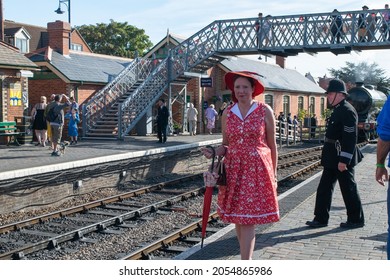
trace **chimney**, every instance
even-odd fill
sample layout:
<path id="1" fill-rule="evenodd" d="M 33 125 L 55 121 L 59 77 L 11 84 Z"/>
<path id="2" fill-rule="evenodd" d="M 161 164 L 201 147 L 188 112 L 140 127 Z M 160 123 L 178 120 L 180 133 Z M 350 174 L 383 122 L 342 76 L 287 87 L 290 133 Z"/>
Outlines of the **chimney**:
<path id="1" fill-rule="evenodd" d="M 65 22 L 57 20 L 56 22 L 51 22 L 47 24 L 48 35 L 49 39 L 49 46 L 54 50 L 62 54 L 63 55 L 69 55 L 69 38 L 71 34 L 71 30 L 69 22 Z"/>
<path id="2" fill-rule="evenodd" d="M 276 64 L 280 66 L 281 68 L 285 68 L 285 62 L 286 58 L 281 56 L 276 56 Z"/>

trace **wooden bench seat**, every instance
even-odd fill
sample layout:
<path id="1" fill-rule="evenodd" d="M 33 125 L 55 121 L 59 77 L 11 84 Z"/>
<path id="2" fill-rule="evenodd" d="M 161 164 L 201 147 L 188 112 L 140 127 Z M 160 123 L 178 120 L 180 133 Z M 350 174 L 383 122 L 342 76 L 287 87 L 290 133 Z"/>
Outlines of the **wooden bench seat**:
<path id="1" fill-rule="evenodd" d="M 18 130 L 16 126 L 16 122 L 11 122 L 0 122 L 0 137 L 6 137 L 8 138 L 7 142 L 7 146 L 11 145 L 9 144 L 13 144 L 19 146 L 20 146 L 20 144 L 17 139 L 17 136 L 23 135 L 25 133 L 18 131 Z"/>

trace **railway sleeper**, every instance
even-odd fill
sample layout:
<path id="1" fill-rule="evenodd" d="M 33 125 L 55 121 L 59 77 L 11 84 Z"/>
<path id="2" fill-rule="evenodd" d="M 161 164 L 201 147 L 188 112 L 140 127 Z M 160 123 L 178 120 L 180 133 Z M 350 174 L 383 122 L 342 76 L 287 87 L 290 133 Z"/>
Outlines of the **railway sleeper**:
<path id="1" fill-rule="evenodd" d="M 95 210 L 91 210 L 87 212 L 90 214 L 92 214 L 106 216 L 116 217 L 120 214 L 118 213 L 109 212 L 103 211 Z"/>
<path id="2" fill-rule="evenodd" d="M 129 207 L 118 205 L 106 205 L 105 204 L 104 209 L 113 210 L 128 211 L 133 211 L 134 209 L 135 208 Z"/>
<path id="3" fill-rule="evenodd" d="M 199 237 L 184 237 L 179 240 L 183 242 L 196 244 L 200 242 L 201 242 L 202 239 Z"/>
<path id="4" fill-rule="evenodd" d="M 99 232 L 99 233 L 110 234 L 121 234 L 124 233 L 120 230 L 107 229 L 107 225 L 103 224 L 99 224 L 97 227 L 97 228 Z"/>
<path id="5" fill-rule="evenodd" d="M 77 231 L 74 236 L 73 240 L 76 241 L 76 240 L 80 242 L 82 242 L 94 244 L 98 242 L 98 240 L 84 237 L 84 233 L 81 231 Z"/>
<path id="6" fill-rule="evenodd" d="M 181 253 L 186 251 L 190 248 L 182 246 L 181 246 L 169 246 L 165 248 L 160 249 L 165 252 L 170 252 Z"/>
<path id="7" fill-rule="evenodd" d="M 23 233 L 31 235 L 46 237 L 53 237 L 57 236 L 57 234 L 48 232 L 44 232 L 35 230 L 22 229 L 24 230 L 21 230 L 21 233 Z"/>

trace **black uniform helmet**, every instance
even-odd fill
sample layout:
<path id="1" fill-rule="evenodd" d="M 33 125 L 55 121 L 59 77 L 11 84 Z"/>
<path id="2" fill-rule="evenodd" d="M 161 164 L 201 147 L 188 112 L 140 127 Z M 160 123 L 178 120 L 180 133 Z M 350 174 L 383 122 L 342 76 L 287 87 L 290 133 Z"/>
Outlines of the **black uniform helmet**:
<path id="1" fill-rule="evenodd" d="M 334 79 L 330 81 L 327 89 L 325 93 L 333 92 L 337 92 L 342 93 L 346 95 L 348 95 L 345 84 L 342 80 L 336 79 Z"/>

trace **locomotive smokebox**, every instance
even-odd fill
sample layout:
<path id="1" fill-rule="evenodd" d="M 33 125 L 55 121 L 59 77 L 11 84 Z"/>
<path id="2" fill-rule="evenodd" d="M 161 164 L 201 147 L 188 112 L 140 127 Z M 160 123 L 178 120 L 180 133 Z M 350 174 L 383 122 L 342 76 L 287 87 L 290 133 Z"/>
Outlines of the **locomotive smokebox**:
<path id="1" fill-rule="evenodd" d="M 375 118 L 375 116 L 383 106 L 387 98 L 385 94 L 377 90 L 371 85 L 365 85 L 362 83 L 356 83 L 356 87 L 352 88 L 348 91 L 349 95 L 347 99 L 353 106 L 356 110 L 358 114 L 359 118 L 359 122 L 366 122 L 368 118 Z"/>
<path id="2" fill-rule="evenodd" d="M 373 86 L 369 85 L 365 85 L 359 82 L 360 83 L 356 83 L 356 87 L 352 88 L 348 91 L 349 95 L 348 95 L 347 99 L 353 106 L 357 112 L 358 116 L 359 142 L 368 140 L 376 137 L 376 118 L 387 99 L 387 96 L 383 92 L 376 90 Z"/>

